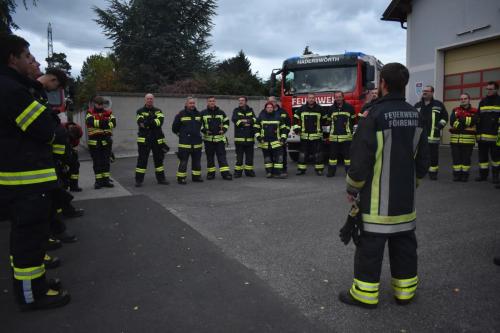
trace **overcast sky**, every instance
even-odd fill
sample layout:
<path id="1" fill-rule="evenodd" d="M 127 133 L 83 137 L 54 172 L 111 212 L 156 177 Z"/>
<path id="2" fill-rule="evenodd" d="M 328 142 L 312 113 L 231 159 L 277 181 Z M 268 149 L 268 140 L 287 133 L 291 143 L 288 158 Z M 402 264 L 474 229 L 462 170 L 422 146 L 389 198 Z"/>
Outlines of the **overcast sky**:
<path id="1" fill-rule="evenodd" d="M 352 0 L 348 1 L 328 0 L 307 1 L 303 0 L 219 0 L 210 41 L 212 46 L 211 51 L 220 60 L 233 56 L 242 48 L 252 63 L 252 69 L 262 77 L 268 77 L 272 69 L 279 67 L 286 58 L 301 54 L 307 44 L 313 52 L 320 54 L 339 54 L 345 51 L 358 51 L 374 55 L 384 63 L 396 61 L 405 64 L 406 30 L 401 29 L 399 23 L 382 21 L 380 17 L 390 2 L 389 0 Z M 30 6 L 27 12 L 22 5 L 18 6 L 14 19 L 21 28 L 14 32 L 24 37 L 30 42 L 32 52 L 40 61 L 47 57 L 47 29 L 48 21 L 52 23 L 54 52 L 65 52 L 72 67 L 72 76 L 78 76 L 84 60 L 91 54 L 108 52 L 111 42 L 103 35 L 101 27 L 94 22 L 93 5 L 104 9 L 108 3 L 104 0 L 39 0 L 36 7 Z"/>

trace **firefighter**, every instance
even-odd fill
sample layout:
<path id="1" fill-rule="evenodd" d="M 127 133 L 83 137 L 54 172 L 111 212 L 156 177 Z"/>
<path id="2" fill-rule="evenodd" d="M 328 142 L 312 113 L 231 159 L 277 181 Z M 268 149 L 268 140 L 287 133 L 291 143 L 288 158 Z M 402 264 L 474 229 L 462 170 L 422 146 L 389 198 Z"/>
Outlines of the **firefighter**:
<path id="1" fill-rule="evenodd" d="M 246 176 L 251 177 L 255 177 L 254 167 L 253 163 L 254 157 L 254 151 L 255 133 L 257 129 L 256 117 L 252 108 L 247 105 L 248 100 L 246 96 L 242 96 L 238 98 L 238 107 L 233 110 L 232 118 L 231 119 L 234 124 L 234 135 L 236 155 L 236 162 L 234 170 L 234 178 L 241 178 L 244 170 Z"/>
<path id="2" fill-rule="evenodd" d="M 0 108 L 0 206 L 8 212 L 8 217 L 11 221 L 10 250 L 14 292 L 21 310 L 29 310 L 53 308 L 66 305 L 70 300 L 70 295 L 59 286 L 49 285 L 45 272 L 43 261 L 45 253 L 44 244 L 48 237 L 51 209 L 53 202 L 52 192 L 57 186 L 57 177 L 52 152 L 51 144 L 59 120 L 52 112 L 48 106 L 35 99 L 28 89 L 32 86 L 32 80 L 28 78 L 34 59 L 29 51 L 29 45 L 23 38 L 13 35 L 5 35 L 0 37 L 0 96 Z"/>
<path id="3" fill-rule="evenodd" d="M 498 94 L 498 83 L 493 81 L 489 81 L 486 86 L 487 96 L 480 101 L 478 109 L 478 116 L 479 118 L 477 128 L 478 156 L 480 171 L 480 175 L 474 180 L 479 181 L 483 181 L 487 180 L 489 172 L 489 162 L 491 158 L 492 180 L 494 184 L 499 184 L 500 154 L 497 146 L 500 116 L 500 97 Z"/>
<path id="4" fill-rule="evenodd" d="M 201 133 L 202 123 L 201 113 L 197 110 L 194 98 L 188 97 L 185 104 L 185 108 L 176 115 L 172 126 L 172 130 L 179 138 L 179 142 L 177 155 L 179 159 L 179 163 L 178 170 L 176 175 L 178 184 L 186 185 L 187 169 L 188 160 L 190 156 L 192 165 L 191 169 L 193 182 L 204 182 L 201 178 L 201 165 L 202 143 Z"/>
<path id="5" fill-rule="evenodd" d="M 434 88 L 429 85 L 424 87 L 421 101 L 415 104 L 416 109 L 421 113 L 424 120 L 425 128 L 428 138 L 430 157 L 429 178 L 432 180 L 437 180 L 439 165 L 439 148 L 441 137 L 441 131 L 446 125 L 448 121 L 448 113 L 444 105 L 441 101 L 434 99 Z"/>
<path id="6" fill-rule="evenodd" d="M 450 118 L 450 130 L 451 136 L 450 140 L 453 164 L 453 181 L 460 181 L 467 182 L 469 177 L 469 172 L 471 165 L 471 158 L 472 152 L 475 142 L 476 127 L 477 119 L 477 109 L 470 106 L 470 94 L 464 93 L 460 95 L 460 106 L 453 109 Z"/>
<path id="7" fill-rule="evenodd" d="M 393 291 L 396 302 L 401 305 L 408 304 L 414 297 L 419 280 L 417 274 L 417 245 L 415 233 L 415 188 L 427 172 L 429 165 L 429 157 L 427 141 L 423 121 L 416 109 L 406 102 L 404 96 L 410 73 L 404 66 L 398 63 L 389 63 L 381 69 L 379 87 L 382 97 L 378 99 L 359 121 L 358 128 L 354 135 L 350 150 L 351 164 L 346 181 L 347 185 L 348 200 L 353 203 L 358 197 L 363 229 L 356 247 L 354 262 L 354 280 L 350 290 L 339 294 L 340 301 L 347 304 L 368 308 L 375 308 L 378 303 L 381 267 L 384 255 L 385 242 L 388 242 Z"/>
<path id="8" fill-rule="evenodd" d="M 268 96 L 268 101 L 272 102 L 277 113 L 278 111 L 281 117 L 284 121 L 286 126 L 285 130 L 288 138 L 288 135 L 291 128 L 291 120 L 289 114 L 277 103 L 276 98 L 275 96 Z M 288 156 L 287 145 L 286 143 L 282 146 L 283 150 L 283 175 L 288 176 L 287 164 Z"/>
<path id="9" fill-rule="evenodd" d="M 266 178 L 287 178 L 283 171 L 283 147 L 286 143 L 287 134 L 285 122 L 280 113 L 276 110 L 272 102 L 267 102 L 257 118 L 258 130 L 256 137 L 259 142 L 259 146 L 263 151 L 266 174 Z"/>
<path id="10" fill-rule="evenodd" d="M 104 108 L 104 98 L 100 96 L 96 96 L 94 99 L 94 107 L 88 110 L 86 117 L 86 123 L 88 134 L 88 146 L 93 162 L 93 167 L 95 175 L 95 182 L 94 189 L 100 189 L 103 187 L 115 187 L 110 181 L 110 167 L 111 145 L 112 130 L 116 127 L 116 120 L 112 113 L 112 111 Z"/>
<path id="11" fill-rule="evenodd" d="M 224 180 L 232 180 L 232 176 L 227 162 L 225 146 L 226 146 L 227 139 L 225 135 L 229 127 L 229 120 L 224 111 L 217 106 L 215 97 L 211 96 L 207 98 L 207 108 L 201 112 L 201 115 L 203 124 L 201 130 L 203 134 L 203 138 L 207 162 L 207 180 L 214 180 L 216 172 L 215 161 L 215 155 L 217 158 L 220 174 Z"/>
<path id="12" fill-rule="evenodd" d="M 152 150 L 157 183 L 161 185 L 168 185 L 169 183 L 166 179 L 165 175 L 164 160 L 165 152 L 169 150 L 161 127 L 164 122 L 164 115 L 160 109 L 154 106 L 154 95 L 150 93 L 145 95 L 145 103 L 143 107 L 137 110 L 136 115 L 137 123 L 139 128 L 137 141 L 138 147 L 138 155 L 137 164 L 135 172 L 135 186 L 140 187 L 143 183 L 150 153 Z"/>
<path id="13" fill-rule="evenodd" d="M 298 109 L 294 115 L 295 124 L 293 127 L 295 133 L 300 136 L 301 141 L 300 143 L 297 175 L 304 175 L 307 169 L 306 161 L 310 153 L 314 156 L 316 174 L 320 177 L 323 173 L 324 166 L 321 154 L 322 138 L 322 125 L 324 121 L 324 112 L 322 108 L 315 100 L 315 94 L 309 93 L 307 97 L 307 103 Z"/>
<path id="14" fill-rule="evenodd" d="M 69 178 L 68 187 L 71 192 L 80 192 L 83 190 L 79 186 L 79 172 L 80 166 L 78 152 L 77 147 L 79 146 L 80 140 L 83 134 L 82 128 L 77 124 L 71 121 L 64 124 L 64 125 L 68 133 L 69 141 L 68 153 L 69 153 L 68 163 L 69 171 Z"/>
<path id="15" fill-rule="evenodd" d="M 329 137 L 330 145 L 330 150 L 329 163 L 327 177 L 335 177 L 339 154 L 343 156 L 346 174 L 350 165 L 349 152 L 356 115 L 353 106 L 344 101 L 344 93 L 339 91 L 334 94 L 335 101 L 329 109 L 327 113 L 326 118 L 330 127 L 330 133 Z"/>

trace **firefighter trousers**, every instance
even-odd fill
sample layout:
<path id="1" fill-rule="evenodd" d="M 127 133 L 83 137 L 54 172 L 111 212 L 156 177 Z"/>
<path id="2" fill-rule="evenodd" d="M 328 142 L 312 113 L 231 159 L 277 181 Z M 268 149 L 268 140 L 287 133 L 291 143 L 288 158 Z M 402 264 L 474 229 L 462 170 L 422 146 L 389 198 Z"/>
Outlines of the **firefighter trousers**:
<path id="1" fill-rule="evenodd" d="M 165 180 L 164 155 L 164 153 L 160 144 L 154 143 L 144 142 L 146 143 L 138 143 L 138 156 L 137 163 L 135 171 L 135 178 L 136 182 L 143 182 L 147 168 L 149 157 L 152 150 L 153 160 L 155 168 L 155 174 L 157 181 Z"/>
<path id="2" fill-rule="evenodd" d="M 79 174 L 80 165 L 78 153 L 76 149 L 71 148 L 71 149 L 68 161 L 69 171 L 69 184 L 68 184 L 70 188 L 78 188 Z"/>
<path id="3" fill-rule="evenodd" d="M 10 245 L 11 264 L 13 273 L 13 279 L 14 293 L 17 300 L 20 304 L 27 304 L 32 303 L 38 298 L 46 294 L 48 287 L 45 276 L 45 267 L 43 263 L 45 252 L 44 245 L 49 236 L 49 230 L 51 213 L 53 206 L 53 195 L 50 191 L 19 196 L 7 202 L 8 215 L 11 222 Z"/>
<path id="4" fill-rule="evenodd" d="M 428 146 L 429 146 L 430 158 L 430 165 L 429 170 L 428 170 L 430 174 L 437 174 L 439 169 L 439 148 L 440 144 L 438 143 L 429 143 Z"/>
<path id="5" fill-rule="evenodd" d="M 253 171 L 254 169 L 253 163 L 254 157 L 254 143 L 248 144 L 235 144 L 236 156 L 236 162 L 234 170 L 236 174 L 242 174 L 243 170 L 246 172 Z"/>
<path id="6" fill-rule="evenodd" d="M 192 179 L 197 179 L 201 178 L 201 157 L 202 153 L 201 148 L 194 148 L 190 149 L 180 149 L 177 154 L 179 159 L 179 163 L 178 170 L 176 175 L 178 179 L 185 179 L 187 176 L 187 168 L 190 155 L 191 157 L 191 165 Z"/>
<path id="7" fill-rule="evenodd" d="M 266 149 L 262 149 L 264 158 L 265 169 L 267 174 L 280 175 L 283 171 L 283 147 L 274 148 L 274 149 L 270 147 Z"/>
<path id="8" fill-rule="evenodd" d="M 93 169 L 95 174 L 96 182 L 101 183 L 109 181 L 110 173 L 110 166 L 111 146 L 106 138 L 97 140 L 95 145 L 89 145 L 89 149 L 93 162 Z"/>
<path id="9" fill-rule="evenodd" d="M 480 172 L 480 176 L 483 178 L 487 178 L 489 173 L 489 165 L 491 160 L 491 165 L 492 173 L 494 176 L 498 175 L 500 167 L 500 156 L 499 147 L 497 147 L 495 142 L 479 141 L 478 144 L 478 156 Z"/>
<path id="10" fill-rule="evenodd" d="M 215 156 L 217 157 L 219 168 L 219 170 L 222 175 L 229 174 L 230 170 L 227 161 L 225 146 L 225 142 L 221 141 L 219 142 L 215 142 L 205 141 L 204 143 L 207 162 L 207 175 L 216 174 L 215 160 Z"/>
<path id="11" fill-rule="evenodd" d="M 384 253 L 385 243 L 388 242 L 389 254 L 389 259 L 391 267 L 392 285 L 395 297 L 401 300 L 408 300 L 414 298 L 418 283 L 417 270 L 417 239 L 413 230 L 409 232 L 401 233 L 390 235 L 367 233 L 362 234 L 354 256 L 354 280 L 350 292 L 353 297 L 359 301 L 368 304 L 378 304 L 378 299 L 380 275 Z"/>
<path id="12" fill-rule="evenodd" d="M 319 140 L 301 140 L 299 148 L 299 153 L 298 166 L 297 164 L 299 170 L 306 170 L 307 168 L 306 160 L 309 155 L 313 155 L 314 160 L 315 164 L 315 169 L 318 171 L 323 171 L 324 167 L 321 154 L 322 140 L 318 139 Z"/>
<path id="13" fill-rule="evenodd" d="M 352 141 L 334 142 L 330 142 L 329 167 L 335 173 L 338 162 L 339 156 L 342 155 L 344 162 L 344 166 L 347 173 L 350 166 L 350 158 L 349 153 L 351 142 Z"/>
<path id="14" fill-rule="evenodd" d="M 455 143 L 451 143 L 452 160 L 453 166 L 452 165 L 454 175 L 463 174 L 468 176 L 471 166 L 471 157 L 474 145 L 474 144 Z"/>

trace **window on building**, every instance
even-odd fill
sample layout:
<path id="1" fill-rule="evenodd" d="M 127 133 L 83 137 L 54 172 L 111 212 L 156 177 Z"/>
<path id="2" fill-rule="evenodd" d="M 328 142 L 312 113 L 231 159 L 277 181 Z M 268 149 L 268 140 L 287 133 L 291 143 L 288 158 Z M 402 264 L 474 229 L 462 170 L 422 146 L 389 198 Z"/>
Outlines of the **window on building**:
<path id="1" fill-rule="evenodd" d="M 444 101 L 450 101 L 459 100 L 460 94 L 463 93 L 469 93 L 472 99 L 480 99 L 486 96 L 486 88 L 487 82 L 492 81 L 500 82 L 500 68 L 495 68 L 491 69 L 487 69 L 478 71 L 459 73 L 444 76 Z"/>

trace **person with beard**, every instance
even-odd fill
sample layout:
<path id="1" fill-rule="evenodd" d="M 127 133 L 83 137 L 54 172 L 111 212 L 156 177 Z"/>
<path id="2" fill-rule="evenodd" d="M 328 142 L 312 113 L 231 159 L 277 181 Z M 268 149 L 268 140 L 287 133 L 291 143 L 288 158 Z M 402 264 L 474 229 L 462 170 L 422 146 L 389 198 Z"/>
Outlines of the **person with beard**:
<path id="1" fill-rule="evenodd" d="M 179 164 L 176 176 L 178 184 L 182 185 L 186 185 L 188 159 L 191 155 L 191 162 L 192 182 L 204 182 L 201 178 L 201 166 L 202 144 L 201 132 L 202 124 L 202 120 L 200 112 L 197 110 L 195 99 L 189 96 L 186 100 L 184 109 L 177 114 L 172 125 L 172 130 L 179 138 L 177 157 L 179 158 Z"/>
<path id="2" fill-rule="evenodd" d="M 480 101 L 478 108 L 478 116 L 479 118 L 477 126 L 478 156 L 480 171 L 480 175 L 474 180 L 479 181 L 483 181 L 487 180 L 489 172 L 489 162 L 491 158 L 492 182 L 499 185 L 500 159 L 499 145 L 500 147 L 499 134 L 500 108 L 500 97 L 498 91 L 499 86 L 497 82 L 491 81 L 486 85 L 487 96 Z"/>
<path id="3" fill-rule="evenodd" d="M 104 109 L 104 98 L 100 96 L 96 96 L 94 99 L 94 107 L 88 110 L 86 117 L 86 123 L 88 135 L 88 146 L 93 162 L 93 168 L 95 175 L 95 182 L 94 189 L 100 189 L 103 187 L 114 187 L 110 180 L 110 167 L 112 130 L 116 127 L 116 120 L 111 110 Z"/>
<path id="4" fill-rule="evenodd" d="M 229 127 L 229 120 L 224 111 L 217 106 L 215 97 L 211 96 L 207 98 L 207 108 L 201 112 L 202 124 L 201 132 L 203 133 L 203 139 L 205 147 L 205 151 L 207 160 L 207 180 L 214 180 L 216 172 L 215 161 L 215 155 L 217 158 L 220 174 L 224 180 L 232 180 L 232 176 L 227 162 L 226 151 L 226 139 L 225 134 Z"/>
<path id="5" fill-rule="evenodd" d="M 19 36 L 11 35 L 0 36 L 0 101 L 0 179 L 0 206 L 8 211 L 8 218 L 11 222 L 10 251 L 14 294 L 22 311 L 53 308 L 66 305 L 71 299 L 68 292 L 60 288 L 60 282 L 52 284 L 48 281 L 43 260 L 45 253 L 44 244 L 48 238 L 51 212 L 53 205 L 53 190 L 57 188 L 57 177 L 51 144 L 60 121 L 51 111 L 48 106 L 35 98 L 30 91 L 34 81 L 29 78 L 35 58 L 30 54 L 28 42 Z"/>
<path id="6" fill-rule="evenodd" d="M 246 176 L 251 177 L 255 177 L 254 167 L 253 163 L 254 157 L 254 151 L 255 133 L 257 129 L 256 118 L 255 114 L 252 108 L 247 105 L 248 99 L 244 95 L 238 98 L 239 106 L 233 110 L 232 118 L 231 119 L 235 126 L 234 137 L 236 156 L 236 161 L 234 169 L 234 178 L 241 178 L 244 170 Z"/>
<path id="7" fill-rule="evenodd" d="M 434 99 L 434 87 L 428 85 L 424 87 L 421 101 L 415 104 L 415 108 L 421 113 L 425 123 L 425 128 L 428 138 L 430 157 L 429 178 L 432 180 L 437 180 L 439 165 L 439 149 L 441 137 L 441 130 L 445 127 L 448 122 L 448 113 L 444 105 L 441 101 Z"/>
<path id="8" fill-rule="evenodd" d="M 135 187 L 140 187 L 143 183 L 150 153 L 152 150 L 155 169 L 155 173 L 158 185 L 167 185 L 170 183 L 165 179 L 164 156 L 169 149 L 166 143 L 164 134 L 161 128 L 164 122 L 164 114 L 160 109 L 154 106 L 154 95 L 149 93 L 145 95 L 145 103 L 143 107 L 136 111 L 136 115 L 137 123 L 139 128 L 137 141 L 138 147 L 138 157 L 135 172 Z"/>
<path id="9" fill-rule="evenodd" d="M 470 106 L 470 94 L 464 93 L 460 95 L 460 106 L 453 109 L 450 118 L 451 127 L 449 130 L 451 134 L 450 142 L 452 155 L 453 166 L 453 181 L 460 181 L 467 182 L 469 177 L 469 172 L 471 165 L 471 157 L 475 141 L 477 117 L 477 109 Z"/>

